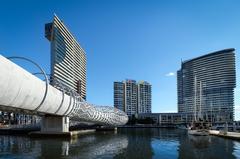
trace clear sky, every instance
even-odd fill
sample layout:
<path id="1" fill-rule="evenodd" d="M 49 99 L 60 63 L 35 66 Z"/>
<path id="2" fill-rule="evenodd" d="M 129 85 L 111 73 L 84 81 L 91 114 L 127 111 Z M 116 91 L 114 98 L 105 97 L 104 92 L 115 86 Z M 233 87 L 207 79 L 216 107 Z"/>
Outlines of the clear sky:
<path id="1" fill-rule="evenodd" d="M 239 65 L 240 37 L 240 1 L 236 0 L 201 0 L 197 1 L 187 0 L 120 0 L 88 0 L 65 1 L 61 0 L 37 1 L 28 1 L 24 0 L 20 1 L 2 0 L 0 4 L 0 53 L 5 56 L 22 56 L 27 57 L 37 62 L 49 73 L 50 67 L 50 43 L 44 36 L 44 24 L 51 21 L 55 12 L 74 35 L 86 52 L 87 56 L 87 100 L 92 103 L 103 105 L 113 105 L 113 81 L 121 81 L 127 78 L 138 80 L 146 80 L 152 84 L 152 112 L 177 112 L 177 99 L 176 72 L 180 67 L 181 59 L 186 60 L 211 52 L 227 48 L 236 48 L 237 82 L 238 86 L 235 91 L 235 105 L 236 109 L 235 114 L 236 118 L 240 120 Z M 31 65 L 25 65 L 27 69 L 34 72 Z"/>

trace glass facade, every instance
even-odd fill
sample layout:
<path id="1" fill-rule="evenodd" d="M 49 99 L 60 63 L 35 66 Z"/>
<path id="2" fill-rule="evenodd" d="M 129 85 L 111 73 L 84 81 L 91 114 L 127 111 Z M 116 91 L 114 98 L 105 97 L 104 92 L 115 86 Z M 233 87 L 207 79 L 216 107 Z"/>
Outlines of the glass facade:
<path id="1" fill-rule="evenodd" d="M 49 23 L 45 25 L 45 36 L 51 43 L 51 77 L 56 80 L 61 81 L 62 84 L 78 93 L 82 98 L 86 100 L 86 55 L 84 51 L 74 37 L 69 31 L 60 19 L 55 15 L 52 23 Z"/>
<path id="2" fill-rule="evenodd" d="M 236 85 L 235 60 L 235 56 L 234 49 L 226 49 L 219 51 L 215 52 L 202 56 L 189 60 L 182 62 L 181 68 L 177 73 L 178 112 L 183 113 L 195 113 L 196 118 L 203 118 L 215 122 L 234 121 L 234 89 Z"/>

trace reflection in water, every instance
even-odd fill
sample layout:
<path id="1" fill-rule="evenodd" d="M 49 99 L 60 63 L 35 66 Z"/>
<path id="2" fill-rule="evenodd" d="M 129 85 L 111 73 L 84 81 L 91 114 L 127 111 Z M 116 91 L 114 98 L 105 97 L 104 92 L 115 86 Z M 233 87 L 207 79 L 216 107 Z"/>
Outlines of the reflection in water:
<path id="1" fill-rule="evenodd" d="M 0 157 L 8 158 L 8 156 L 11 158 L 52 158 L 77 158 L 80 156 L 87 159 L 92 158 L 98 158 L 104 155 L 112 158 L 119 153 L 128 146 L 128 141 L 126 137 L 127 136 L 111 133 L 105 134 L 89 135 L 83 136 L 75 140 L 67 141 L 59 139 L 32 139 L 27 137 L 7 136 L 0 136 Z"/>
<path id="2" fill-rule="evenodd" d="M 29 158 L 33 158 L 33 156 L 37 156 L 41 155 L 41 150 L 40 152 L 41 147 L 39 143 L 27 137 L 17 136 L 4 136 L 0 135 L 0 158 L 24 158 L 28 159 Z"/>
<path id="3" fill-rule="evenodd" d="M 236 141 L 226 139 L 213 136 L 188 136 L 186 132 L 182 130 L 172 129 L 143 129 L 140 128 L 136 129 L 119 129 L 117 134 L 111 133 L 103 134 L 105 133 L 98 133 L 82 136 L 73 140 L 49 139 L 32 139 L 27 137 L 13 136 L 8 136 L 0 135 L 0 158 L 48 158 L 52 159 L 57 158 L 77 158 L 90 159 L 94 158 L 135 159 L 141 159 L 159 158 L 170 159 L 174 158 L 185 159 L 191 158 L 192 159 L 207 159 L 211 158 L 216 159 L 231 159 L 240 158 L 240 143 Z"/>
<path id="4" fill-rule="evenodd" d="M 128 146 L 128 141 L 126 137 L 127 136 L 110 133 L 106 133 L 108 134 L 100 134 L 86 137 L 84 140 L 80 140 L 80 142 L 77 142 L 71 146 L 69 153 L 76 157 L 79 156 L 81 156 L 81 158 L 87 158 L 85 159 L 94 158 L 99 158 L 103 156 L 113 158 L 113 156 L 119 153 Z M 87 137 L 87 141 L 86 139 Z"/>
<path id="5" fill-rule="evenodd" d="M 186 135 L 184 138 L 184 136 L 180 138 L 179 154 L 179 158 L 183 158 L 181 159 L 187 158 L 206 159 L 206 158 L 223 159 L 231 159 L 236 157 L 232 155 L 233 149 L 233 144 L 232 140 L 229 140 L 214 136 L 198 136 Z"/>
<path id="6" fill-rule="evenodd" d="M 178 151 L 177 151 L 179 146 L 178 135 L 178 133 L 173 129 L 152 129 L 152 148 L 154 152 L 154 154 L 153 158 L 159 158 L 160 156 L 164 156 L 165 159 L 179 158 L 178 157 Z"/>
<path id="7" fill-rule="evenodd" d="M 240 143 L 235 141 L 233 142 L 234 146 L 233 155 L 235 156 L 239 156 L 237 157 L 240 158 Z"/>
<path id="8" fill-rule="evenodd" d="M 150 137 L 152 133 L 151 129 L 119 129 L 118 132 L 118 134 L 123 134 L 127 136 L 128 142 L 128 146 L 125 150 L 124 148 L 123 151 L 115 156 L 114 159 L 135 159 L 133 158 L 139 159 L 143 159 L 150 158 L 153 156 L 153 152 L 151 146 L 151 139 Z"/>
<path id="9" fill-rule="evenodd" d="M 152 141 L 152 147 L 154 151 L 154 157 L 152 158 L 159 158 L 159 156 L 164 156 L 162 155 L 166 156 L 163 158 L 168 159 L 178 158 L 178 153 L 177 149 L 178 151 L 179 142 L 177 141 L 166 141 L 156 140 L 156 139 Z"/>

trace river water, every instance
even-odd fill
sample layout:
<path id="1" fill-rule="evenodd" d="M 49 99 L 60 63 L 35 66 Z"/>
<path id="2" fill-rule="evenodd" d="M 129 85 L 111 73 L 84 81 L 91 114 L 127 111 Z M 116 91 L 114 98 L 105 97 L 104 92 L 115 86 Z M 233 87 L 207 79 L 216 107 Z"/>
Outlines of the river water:
<path id="1" fill-rule="evenodd" d="M 126 128 L 124 129 L 118 129 L 118 133 L 110 132 L 105 133 L 101 132 L 82 136 L 78 138 L 69 140 L 49 138 L 42 139 L 30 138 L 26 136 L 14 136 L 0 135 L 0 158 L 9 159 L 21 159 L 40 158 L 55 159 L 62 158 L 66 159 L 71 158 L 77 159 L 78 158 L 82 159 L 103 158 L 126 159 L 124 158 L 135 159 L 172 159 L 176 158 L 183 159 L 229 159 L 240 158 L 240 142 L 213 136 L 202 137 L 196 136 L 188 136 L 184 130 L 172 129 L 153 128 L 149 129 L 145 128 Z"/>

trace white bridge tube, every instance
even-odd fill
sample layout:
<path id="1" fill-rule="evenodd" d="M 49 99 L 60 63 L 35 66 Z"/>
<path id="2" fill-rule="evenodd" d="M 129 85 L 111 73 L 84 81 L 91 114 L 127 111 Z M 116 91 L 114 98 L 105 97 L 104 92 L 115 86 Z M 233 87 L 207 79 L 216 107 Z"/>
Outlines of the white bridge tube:
<path id="1" fill-rule="evenodd" d="M 46 97 L 43 103 L 41 105 L 46 89 L 46 83 L 14 63 L 4 57 L 0 54 L 0 110 L 7 111 L 26 111 L 30 113 L 47 114 L 57 115 L 62 116 L 69 116 L 73 120 L 91 122 L 98 124 L 109 125 L 124 125 L 128 120 L 127 115 L 122 111 L 115 108 L 111 107 L 94 106 L 84 101 L 80 101 L 77 97 L 72 97 L 66 94 L 50 85 L 48 85 L 48 89 Z"/>

